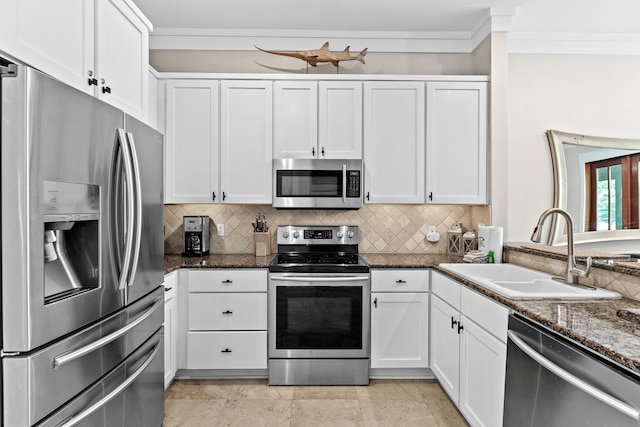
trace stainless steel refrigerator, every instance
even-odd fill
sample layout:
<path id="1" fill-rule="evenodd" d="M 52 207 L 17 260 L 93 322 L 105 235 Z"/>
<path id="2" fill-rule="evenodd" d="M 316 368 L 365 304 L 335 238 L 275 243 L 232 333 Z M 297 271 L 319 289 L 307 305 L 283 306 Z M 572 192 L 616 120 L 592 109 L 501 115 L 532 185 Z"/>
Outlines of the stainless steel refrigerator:
<path id="1" fill-rule="evenodd" d="M 163 216 L 162 199 L 163 142 L 161 134 L 111 106 L 28 67 L 0 62 L 1 133 L 1 226 L 2 328 L 1 377 L 2 426 L 161 426 L 164 413 L 163 392 Z"/>

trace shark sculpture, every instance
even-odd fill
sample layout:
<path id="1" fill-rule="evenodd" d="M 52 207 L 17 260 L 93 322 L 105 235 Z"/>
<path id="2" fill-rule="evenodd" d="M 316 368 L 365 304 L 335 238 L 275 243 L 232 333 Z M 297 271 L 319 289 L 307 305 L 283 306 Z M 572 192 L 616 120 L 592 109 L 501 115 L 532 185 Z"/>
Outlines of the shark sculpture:
<path id="1" fill-rule="evenodd" d="M 359 54 L 355 55 L 350 54 L 348 45 L 342 52 L 333 52 L 329 50 L 329 42 L 325 42 L 323 46 L 319 49 L 314 50 L 298 51 L 272 50 L 266 50 L 255 46 L 257 49 L 267 53 L 278 55 L 287 56 L 301 59 L 315 67 L 317 63 L 330 62 L 337 67 L 340 61 L 345 61 L 356 60 L 364 64 L 364 57 L 367 52 L 367 48 L 363 49 Z"/>

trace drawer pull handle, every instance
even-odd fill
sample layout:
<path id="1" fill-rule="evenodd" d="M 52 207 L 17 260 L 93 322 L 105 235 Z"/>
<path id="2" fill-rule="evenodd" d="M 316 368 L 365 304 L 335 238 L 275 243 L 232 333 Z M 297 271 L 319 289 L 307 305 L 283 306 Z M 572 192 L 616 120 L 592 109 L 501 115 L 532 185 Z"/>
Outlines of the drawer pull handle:
<path id="1" fill-rule="evenodd" d="M 232 353 L 232 350 L 231 350 L 227 348 L 225 348 L 225 349 L 220 352 L 223 353 Z"/>
<path id="2" fill-rule="evenodd" d="M 222 312 L 222 314 L 233 314 L 233 312 L 229 310 L 225 310 L 227 311 Z"/>
<path id="3" fill-rule="evenodd" d="M 395 281 L 397 282 L 395 283 L 400 284 L 404 284 L 407 282 L 404 280 L 400 279 Z"/>
<path id="4" fill-rule="evenodd" d="M 223 280 L 222 283 L 225 284 L 229 284 L 233 283 L 233 281 L 228 279 L 227 280 Z"/>

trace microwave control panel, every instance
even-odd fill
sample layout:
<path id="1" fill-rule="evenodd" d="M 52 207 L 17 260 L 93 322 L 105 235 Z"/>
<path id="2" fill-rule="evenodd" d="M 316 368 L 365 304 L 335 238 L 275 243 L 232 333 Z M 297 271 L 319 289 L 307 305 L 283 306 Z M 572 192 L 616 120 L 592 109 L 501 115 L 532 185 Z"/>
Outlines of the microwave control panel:
<path id="1" fill-rule="evenodd" d="M 346 197 L 351 198 L 359 198 L 361 193 L 361 187 L 360 170 L 347 170 L 347 183 L 346 190 L 347 192 Z"/>

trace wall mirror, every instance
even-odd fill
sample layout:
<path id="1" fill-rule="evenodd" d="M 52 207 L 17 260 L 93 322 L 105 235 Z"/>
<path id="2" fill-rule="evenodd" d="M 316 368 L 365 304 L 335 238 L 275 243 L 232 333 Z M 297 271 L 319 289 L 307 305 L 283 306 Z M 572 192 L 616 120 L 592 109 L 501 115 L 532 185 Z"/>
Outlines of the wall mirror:
<path id="1" fill-rule="evenodd" d="M 638 196 L 640 184 L 638 173 L 640 158 L 640 139 L 627 139 L 587 136 L 552 130 L 548 130 L 547 135 L 553 163 L 554 177 L 554 206 L 567 210 L 574 220 L 574 235 L 576 244 L 589 243 L 584 246 L 599 250 L 598 242 L 606 252 L 640 253 L 640 215 L 638 209 Z M 552 219 L 548 244 L 553 245 L 566 244 L 566 223 L 555 214 Z"/>

